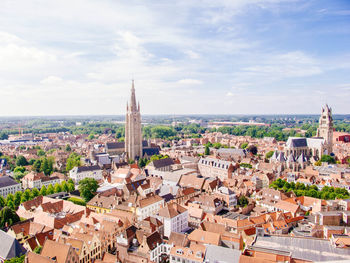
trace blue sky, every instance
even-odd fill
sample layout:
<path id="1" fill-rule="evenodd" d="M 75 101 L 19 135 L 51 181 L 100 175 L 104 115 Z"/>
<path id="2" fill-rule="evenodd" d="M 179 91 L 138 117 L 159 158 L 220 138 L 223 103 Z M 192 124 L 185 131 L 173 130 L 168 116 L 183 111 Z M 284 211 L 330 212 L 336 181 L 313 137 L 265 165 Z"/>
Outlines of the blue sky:
<path id="1" fill-rule="evenodd" d="M 124 114 L 126 101 L 130 91 L 131 79 L 135 78 L 136 92 L 143 114 L 307 114 L 319 113 L 322 105 L 327 102 L 336 113 L 349 113 L 350 87 L 350 1 L 332 0 L 200 0 L 158 1 L 70 0 L 50 1 L 2 0 L 0 12 L 0 86 L 1 100 L 0 115 L 60 115 L 95 114 Z"/>

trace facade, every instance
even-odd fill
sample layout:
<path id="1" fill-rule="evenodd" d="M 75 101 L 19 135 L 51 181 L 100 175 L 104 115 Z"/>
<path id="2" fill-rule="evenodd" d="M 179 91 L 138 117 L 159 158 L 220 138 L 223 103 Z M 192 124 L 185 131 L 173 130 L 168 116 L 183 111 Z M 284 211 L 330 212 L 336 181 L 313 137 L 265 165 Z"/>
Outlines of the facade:
<path id="1" fill-rule="evenodd" d="M 18 191 L 22 191 L 21 184 L 16 182 L 15 180 L 8 176 L 2 176 L 4 177 L 0 177 L 0 195 L 6 198 L 8 194 L 14 194 Z"/>
<path id="2" fill-rule="evenodd" d="M 204 157 L 199 160 L 198 164 L 198 168 L 202 176 L 207 177 L 219 178 L 220 180 L 224 180 L 228 178 L 232 178 L 232 172 L 237 168 L 236 165 L 231 162 L 218 159 L 210 157 Z"/>
<path id="3" fill-rule="evenodd" d="M 134 86 L 134 82 L 133 80 L 132 85 L 130 102 L 130 106 L 128 103 L 127 106 L 126 120 L 125 129 L 125 151 L 127 154 L 129 159 L 134 160 L 138 158 L 142 157 L 142 138 L 141 125 L 140 104 L 136 105 L 136 99 Z"/>
<path id="4" fill-rule="evenodd" d="M 150 216 L 155 215 L 163 206 L 164 208 L 164 199 L 157 195 L 153 196 L 151 196 L 144 199 L 140 200 L 140 203 L 136 210 L 137 219 L 140 221 Z"/>
<path id="5" fill-rule="evenodd" d="M 176 232 L 180 233 L 184 231 L 188 228 L 188 213 L 187 209 L 186 209 L 180 205 L 173 203 L 161 209 L 158 214 L 158 219 L 163 222 L 164 226 L 164 235 L 168 237 L 170 237 L 171 232 Z"/>
<path id="6" fill-rule="evenodd" d="M 87 166 L 75 167 L 71 170 L 70 171 L 70 177 L 76 184 L 80 181 L 86 178 L 92 178 L 96 180 L 101 180 L 103 177 L 101 168 L 97 165 L 93 166 Z"/>
<path id="7" fill-rule="evenodd" d="M 55 176 L 46 176 L 42 173 L 37 173 L 33 171 L 24 176 L 22 180 L 22 184 L 24 189 L 30 188 L 31 189 L 35 188 L 39 189 L 44 186 L 47 188 L 50 184 L 53 185 L 54 185 L 57 183 L 61 183 L 62 181 L 59 177 Z"/>
<path id="8" fill-rule="evenodd" d="M 332 153 L 333 135 L 333 124 L 332 113 L 332 109 L 327 106 L 329 105 L 326 105 L 323 109 L 322 107 L 322 112 L 319 121 L 319 127 L 317 131 L 317 137 L 321 137 L 323 138 L 325 142 L 325 146 L 326 154 L 328 154 Z"/>

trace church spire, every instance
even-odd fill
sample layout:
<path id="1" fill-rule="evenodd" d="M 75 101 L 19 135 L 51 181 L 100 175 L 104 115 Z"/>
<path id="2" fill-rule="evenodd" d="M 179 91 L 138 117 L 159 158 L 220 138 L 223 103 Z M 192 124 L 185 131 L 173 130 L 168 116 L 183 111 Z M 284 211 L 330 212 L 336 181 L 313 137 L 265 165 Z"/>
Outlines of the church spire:
<path id="1" fill-rule="evenodd" d="M 131 111 L 136 111 L 137 109 L 136 99 L 135 92 L 134 84 L 134 80 L 132 80 L 131 96 L 130 101 L 130 107 Z"/>

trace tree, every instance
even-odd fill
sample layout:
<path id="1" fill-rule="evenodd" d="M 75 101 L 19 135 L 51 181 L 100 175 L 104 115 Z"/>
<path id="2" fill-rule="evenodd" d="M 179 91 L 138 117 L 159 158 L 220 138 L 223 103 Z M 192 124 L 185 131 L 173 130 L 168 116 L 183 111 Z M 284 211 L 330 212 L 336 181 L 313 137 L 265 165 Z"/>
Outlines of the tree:
<path id="1" fill-rule="evenodd" d="M 21 203 L 22 193 L 21 191 L 17 191 L 14 196 L 14 204 L 17 208 Z"/>
<path id="2" fill-rule="evenodd" d="M 63 181 L 61 184 L 62 191 L 65 192 L 69 192 L 69 187 L 66 181 Z"/>
<path id="3" fill-rule="evenodd" d="M 256 155 L 258 151 L 257 147 L 254 145 L 250 145 L 247 149 L 247 151 L 254 155 Z"/>
<path id="4" fill-rule="evenodd" d="M 66 153 L 67 152 L 71 152 L 72 150 L 70 145 L 68 143 L 65 148 Z"/>
<path id="5" fill-rule="evenodd" d="M 62 188 L 60 184 L 58 183 L 56 183 L 54 187 L 54 192 L 57 193 L 62 192 Z"/>
<path id="6" fill-rule="evenodd" d="M 244 206 L 248 205 L 249 201 L 248 200 L 245 196 L 241 195 L 243 196 L 240 196 L 238 200 L 238 204 L 240 207 L 244 207 Z"/>
<path id="7" fill-rule="evenodd" d="M 75 191 L 75 184 L 74 183 L 72 184 L 68 184 L 69 193 L 70 192 L 71 192 Z"/>
<path id="8" fill-rule="evenodd" d="M 240 147 L 241 149 L 245 149 L 248 145 L 248 142 L 245 142 L 241 144 Z"/>
<path id="9" fill-rule="evenodd" d="M 14 202 L 14 195 L 12 194 L 8 194 L 6 200 L 6 205 L 9 206 L 8 204 L 10 200 L 11 201 Z"/>
<path id="10" fill-rule="evenodd" d="M 205 148 L 204 154 L 206 155 L 210 155 L 210 149 L 208 145 L 206 145 Z"/>
<path id="11" fill-rule="evenodd" d="M 33 167 L 36 172 L 40 172 L 41 170 L 41 164 L 42 166 L 41 162 L 43 162 L 39 159 L 37 160 L 33 163 Z"/>
<path id="12" fill-rule="evenodd" d="M 25 257 L 25 255 L 23 255 L 19 257 L 14 257 L 10 259 L 5 261 L 5 263 L 24 263 Z"/>
<path id="13" fill-rule="evenodd" d="M 42 186 L 40 190 L 40 195 L 45 196 L 46 196 L 47 192 L 47 190 L 46 186 Z"/>
<path id="14" fill-rule="evenodd" d="M 37 188 L 33 188 L 32 191 L 32 197 L 34 198 L 40 195 L 40 193 L 38 189 Z"/>
<path id="15" fill-rule="evenodd" d="M 79 182 L 79 189 L 81 197 L 87 202 L 91 200 L 94 196 L 98 187 L 98 183 L 95 179 L 91 178 L 85 178 Z"/>
<path id="16" fill-rule="evenodd" d="M 265 157 L 266 159 L 270 159 L 272 156 L 274 152 L 272 151 L 270 151 L 266 153 Z"/>
<path id="17" fill-rule="evenodd" d="M 39 246 L 36 247 L 33 251 L 34 253 L 39 254 L 41 253 L 42 248 L 43 247 L 39 245 Z"/>
<path id="18" fill-rule="evenodd" d="M 6 201 L 3 196 L 0 196 L 0 209 L 6 206 Z"/>
<path id="19" fill-rule="evenodd" d="M 329 155 L 322 155 L 321 159 L 319 160 L 322 162 L 326 162 L 331 164 L 335 164 L 336 163 L 335 158 Z"/>
<path id="20" fill-rule="evenodd" d="M 23 193 L 21 199 L 21 203 L 31 200 L 31 193 L 29 189 L 26 189 Z"/>
<path id="21" fill-rule="evenodd" d="M 37 155 L 40 156 L 45 156 L 45 154 L 46 154 L 44 150 L 40 149 L 37 151 Z"/>
<path id="22" fill-rule="evenodd" d="M 68 158 L 67 157 L 66 167 L 66 171 L 69 171 L 75 167 L 81 166 L 81 160 L 80 162 L 81 156 L 73 152 L 73 154 L 72 152 Z"/>
<path id="23" fill-rule="evenodd" d="M 16 162 L 16 166 L 26 166 L 28 163 L 25 157 L 21 155 L 17 157 Z"/>
<path id="24" fill-rule="evenodd" d="M 14 211 L 9 207 L 5 206 L 0 212 L 0 228 L 3 228 L 6 224 L 7 222 L 8 226 L 10 226 L 17 222 L 21 221 L 20 220 L 19 216 L 17 215 L 15 211 Z"/>
<path id="25" fill-rule="evenodd" d="M 47 188 L 47 192 L 46 190 L 48 196 L 49 195 L 50 195 L 54 193 L 54 189 L 51 183 Z"/>
<path id="26" fill-rule="evenodd" d="M 89 140 L 91 140 L 95 138 L 95 134 L 93 133 L 91 133 L 88 137 Z"/>
<path id="27" fill-rule="evenodd" d="M 0 133 L 0 140 L 7 140 L 8 138 L 8 134 L 6 132 L 2 131 Z"/>

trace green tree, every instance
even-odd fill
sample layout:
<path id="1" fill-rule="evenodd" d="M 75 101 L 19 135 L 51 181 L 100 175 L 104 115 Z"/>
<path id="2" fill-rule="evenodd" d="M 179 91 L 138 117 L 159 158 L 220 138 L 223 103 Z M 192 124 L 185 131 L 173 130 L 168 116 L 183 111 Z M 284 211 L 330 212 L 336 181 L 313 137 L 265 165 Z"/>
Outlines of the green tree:
<path id="1" fill-rule="evenodd" d="M 68 183 L 69 192 L 73 192 L 75 189 L 75 184 L 73 183 L 74 184 Z"/>
<path id="2" fill-rule="evenodd" d="M 21 155 L 17 157 L 16 162 L 16 166 L 26 166 L 28 163 L 25 157 Z"/>
<path id="3" fill-rule="evenodd" d="M 210 155 L 210 149 L 208 145 L 206 145 L 205 148 L 204 154 L 206 155 Z"/>
<path id="4" fill-rule="evenodd" d="M 62 191 L 65 192 L 69 192 L 69 187 L 66 181 L 63 181 L 61 184 Z"/>
<path id="5" fill-rule="evenodd" d="M 74 153 L 71 153 L 67 160 L 66 165 L 66 171 L 69 171 L 75 167 L 81 166 L 81 160 L 80 162 L 81 156 L 76 154 L 76 153 L 72 152 Z"/>
<path id="6" fill-rule="evenodd" d="M 23 255 L 19 257 L 15 257 L 5 261 L 5 263 L 24 263 L 25 257 L 25 255 Z"/>
<path id="7" fill-rule="evenodd" d="M 40 246 L 37 246 L 33 251 L 34 253 L 39 254 L 40 254 L 42 250 L 42 246 L 38 245 Z"/>
<path id="8" fill-rule="evenodd" d="M 31 200 L 31 193 L 29 189 L 26 189 L 23 193 L 21 199 L 21 203 Z"/>
<path id="9" fill-rule="evenodd" d="M 47 192 L 46 190 L 48 196 L 49 195 L 50 195 L 54 193 L 54 188 L 51 183 L 47 188 Z"/>
<path id="10" fill-rule="evenodd" d="M 14 195 L 12 194 L 8 194 L 6 200 L 6 205 L 9 206 L 9 201 L 12 201 L 13 204 L 14 200 Z"/>
<path id="11" fill-rule="evenodd" d="M 98 183 L 95 179 L 91 178 L 85 178 L 79 182 L 79 186 L 80 196 L 87 202 L 91 200 L 94 196 L 98 187 Z"/>
<path id="12" fill-rule="evenodd" d="M 239 197 L 238 202 L 237 202 L 240 207 L 244 207 L 248 205 L 249 202 L 247 198 L 246 197 L 242 195 L 242 196 Z"/>
<path id="13" fill-rule="evenodd" d="M 6 201 L 3 196 L 0 196 L 0 209 L 6 206 Z"/>
<path id="14" fill-rule="evenodd" d="M 247 148 L 248 144 L 248 142 L 245 142 L 241 144 L 240 147 L 242 149 L 243 149 Z"/>
<path id="15" fill-rule="evenodd" d="M 37 155 L 40 156 L 45 156 L 45 154 L 46 154 L 44 150 L 40 149 L 37 151 Z"/>
<path id="16" fill-rule="evenodd" d="M 33 164 L 33 167 L 36 172 L 40 172 L 41 171 L 41 167 L 42 163 L 41 165 L 42 161 L 40 159 L 36 160 Z"/>
<path id="17" fill-rule="evenodd" d="M 62 188 L 60 184 L 58 183 L 56 183 L 54 187 L 54 192 L 57 193 L 62 192 Z"/>
<path id="18" fill-rule="evenodd" d="M 8 138 L 8 134 L 6 132 L 2 131 L 0 133 L 0 140 L 7 140 Z"/>
<path id="19" fill-rule="evenodd" d="M 322 162 L 326 162 L 330 164 L 334 164 L 336 163 L 335 158 L 329 155 L 322 155 L 321 159 L 319 160 Z"/>
<path id="20" fill-rule="evenodd" d="M 14 204 L 17 208 L 21 203 L 22 193 L 21 191 L 17 191 L 14 196 Z"/>
<path id="21" fill-rule="evenodd" d="M 93 133 L 91 133 L 88 137 L 89 140 L 91 140 L 95 138 L 95 134 Z"/>
<path id="22" fill-rule="evenodd" d="M 270 159 L 272 156 L 274 152 L 272 151 L 270 151 L 266 153 L 265 157 L 266 159 Z"/>
<path id="23" fill-rule="evenodd" d="M 32 191 L 32 197 L 34 198 L 40 195 L 40 193 L 38 189 L 37 188 L 33 188 Z"/>
<path id="24" fill-rule="evenodd" d="M 65 150 L 67 152 L 71 152 L 72 150 L 70 145 L 68 144 L 67 143 Z"/>
<path id="25" fill-rule="evenodd" d="M 42 186 L 40 190 L 40 195 L 45 196 L 46 196 L 47 192 L 47 190 L 46 186 Z"/>
<path id="26" fill-rule="evenodd" d="M 15 211 L 11 210 L 13 209 L 9 207 L 4 207 L 0 212 L 0 228 L 3 228 L 6 224 L 7 222 L 8 226 L 10 226 L 17 222 L 21 221 L 20 220 L 19 216 L 17 215 Z"/>

